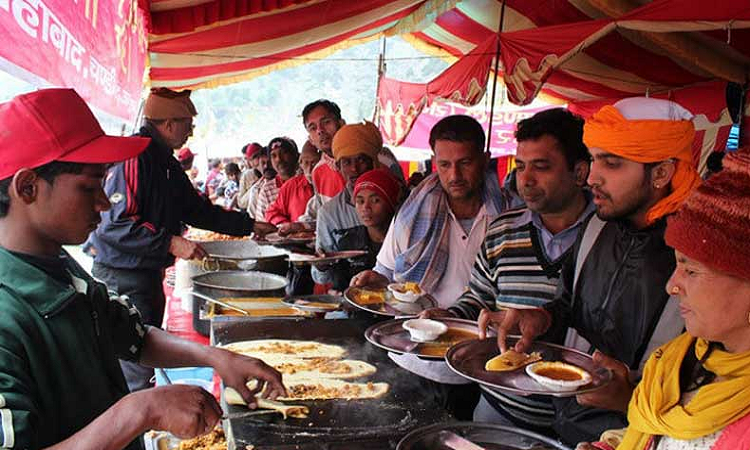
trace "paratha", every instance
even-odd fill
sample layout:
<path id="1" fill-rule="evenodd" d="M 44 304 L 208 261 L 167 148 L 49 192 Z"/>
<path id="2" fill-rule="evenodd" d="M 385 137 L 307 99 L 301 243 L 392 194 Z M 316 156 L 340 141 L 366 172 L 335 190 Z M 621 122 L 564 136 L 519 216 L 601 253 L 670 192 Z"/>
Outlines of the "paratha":
<path id="1" fill-rule="evenodd" d="M 261 357 L 262 360 L 283 374 L 284 378 L 302 378 L 306 379 L 329 378 L 347 380 L 371 375 L 377 372 L 376 367 L 363 361 L 353 360 L 339 360 L 328 358 L 292 358 L 286 357 L 282 358 L 275 355 Z"/>
<path id="2" fill-rule="evenodd" d="M 257 397 L 256 399 L 258 408 L 274 410 L 282 414 L 283 418 L 291 417 L 296 418 L 307 418 L 309 413 L 309 408 L 303 405 L 287 405 L 277 401 Z M 234 405 L 247 405 L 247 404 L 240 394 L 234 389 L 230 387 L 226 387 L 224 390 L 224 398 L 227 404 Z"/>
<path id="3" fill-rule="evenodd" d="M 227 344 L 222 347 L 228 350 L 261 359 L 265 357 L 276 356 L 280 358 L 340 358 L 344 356 L 346 352 L 345 348 L 335 345 L 325 344 L 313 341 L 268 339 L 264 340 L 244 341 Z"/>
<path id="4" fill-rule="evenodd" d="M 285 378 L 283 382 L 288 395 L 276 399 L 283 401 L 318 400 L 341 399 L 349 400 L 356 399 L 371 399 L 378 398 L 386 394 L 389 389 L 389 383 L 379 382 L 353 383 L 335 379 L 307 379 Z M 248 384 L 249 389 L 253 389 L 256 385 L 256 380 L 251 380 Z"/>
<path id="5" fill-rule="evenodd" d="M 490 371 L 513 371 L 532 363 L 542 359 L 540 352 L 533 352 L 532 354 L 520 353 L 512 349 L 510 349 L 505 352 L 492 358 L 485 363 L 485 370 Z"/>

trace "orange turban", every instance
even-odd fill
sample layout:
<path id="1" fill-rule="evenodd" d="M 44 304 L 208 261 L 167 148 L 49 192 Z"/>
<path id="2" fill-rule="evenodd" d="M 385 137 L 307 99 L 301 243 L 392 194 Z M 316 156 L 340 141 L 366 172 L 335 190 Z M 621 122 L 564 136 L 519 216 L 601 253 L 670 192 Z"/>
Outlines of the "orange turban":
<path id="1" fill-rule="evenodd" d="M 378 166 L 378 155 L 382 148 L 383 144 L 382 137 L 378 128 L 372 122 L 366 121 L 362 123 L 345 125 L 335 133 L 332 143 L 332 150 L 334 158 L 337 162 L 341 157 L 351 157 L 360 154 L 365 154 L 371 157 L 376 167 Z"/>
<path id="2" fill-rule="evenodd" d="M 190 99 L 190 90 L 178 92 L 163 88 L 153 88 L 145 102 L 143 113 L 146 118 L 155 120 L 178 119 L 183 119 L 192 117 L 198 114 L 194 105 Z"/>
<path id="3" fill-rule="evenodd" d="M 615 106 L 606 105 L 585 122 L 583 140 L 588 147 L 601 149 L 609 153 L 640 163 L 649 163 L 660 162 L 672 159 L 676 159 L 676 170 L 671 181 L 671 193 L 656 203 L 647 213 L 646 220 L 651 224 L 660 218 L 676 211 L 693 189 L 700 184 L 700 178 L 693 165 L 692 148 L 695 132 L 693 124 L 691 120 L 626 119 Z"/>

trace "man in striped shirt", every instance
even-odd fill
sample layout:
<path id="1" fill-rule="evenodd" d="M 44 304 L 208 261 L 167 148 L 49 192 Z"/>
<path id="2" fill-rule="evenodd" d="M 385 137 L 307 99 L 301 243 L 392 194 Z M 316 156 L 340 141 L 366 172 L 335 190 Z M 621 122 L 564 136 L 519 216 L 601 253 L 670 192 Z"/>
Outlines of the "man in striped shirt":
<path id="1" fill-rule="evenodd" d="M 516 134 L 518 145 L 516 158 L 518 191 L 527 206 L 504 212 L 490 224 L 472 270 L 468 290 L 447 310 L 429 310 L 422 314 L 429 317 L 446 315 L 476 320 L 483 308 L 494 311 L 500 307 L 529 308 L 540 307 L 553 299 L 562 263 L 566 258 L 582 224 L 593 211 L 594 206 L 584 189 L 588 172 L 589 154 L 582 140 L 584 120 L 561 108 L 543 111 L 518 123 Z M 474 414 L 474 420 L 488 421 L 514 424 L 548 433 L 555 411 L 547 397 L 517 397 L 486 390 Z M 553 340 L 560 340 L 558 336 L 548 336 Z"/>

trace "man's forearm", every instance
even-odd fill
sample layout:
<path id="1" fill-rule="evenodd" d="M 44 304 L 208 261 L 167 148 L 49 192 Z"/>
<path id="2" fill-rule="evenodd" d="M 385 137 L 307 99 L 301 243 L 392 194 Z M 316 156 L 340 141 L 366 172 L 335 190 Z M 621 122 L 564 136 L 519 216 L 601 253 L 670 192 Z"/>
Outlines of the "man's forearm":
<path id="1" fill-rule="evenodd" d="M 143 404 L 143 399 L 138 398 L 139 394 L 130 394 L 120 400 L 85 427 L 67 439 L 50 447 L 45 450 L 120 450 L 127 446 L 128 444 L 150 428 L 147 417 L 147 406 Z M 63 407 L 75 408 L 75 405 L 59 405 Z"/>
<path id="2" fill-rule="evenodd" d="M 219 350 L 176 337 L 163 330 L 153 327 L 149 327 L 139 362 L 140 364 L 151 367 L 214 366 L 216 363 L 215 358 Z"/>

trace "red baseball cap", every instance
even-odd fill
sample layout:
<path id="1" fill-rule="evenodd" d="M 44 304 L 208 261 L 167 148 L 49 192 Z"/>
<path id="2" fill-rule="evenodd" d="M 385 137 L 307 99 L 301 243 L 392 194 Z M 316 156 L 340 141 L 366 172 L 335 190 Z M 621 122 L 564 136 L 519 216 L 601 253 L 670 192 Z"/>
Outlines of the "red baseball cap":
<path id="1" fill-rule="evenodd" d="M 32 169 L 54 161 L 97 164 L 111 163 L 125 160 L 135 156 L 142 152 L 150 142 L 150 138 L 107 136 L 104 132 L 86 103 L 73 89 L 54 88 L 41 90 L 17 96 L 8 102 L 0 104 L 0 180 L 8 178 L 24 167 Z"/>
<path id="2" fill-rule="evenodd" d="M 193 157 L 196 155 L 187 147 L 183 147 L 178 153 L 178 160 L 181 162 L 188 160 L 188 159 Z"/>

